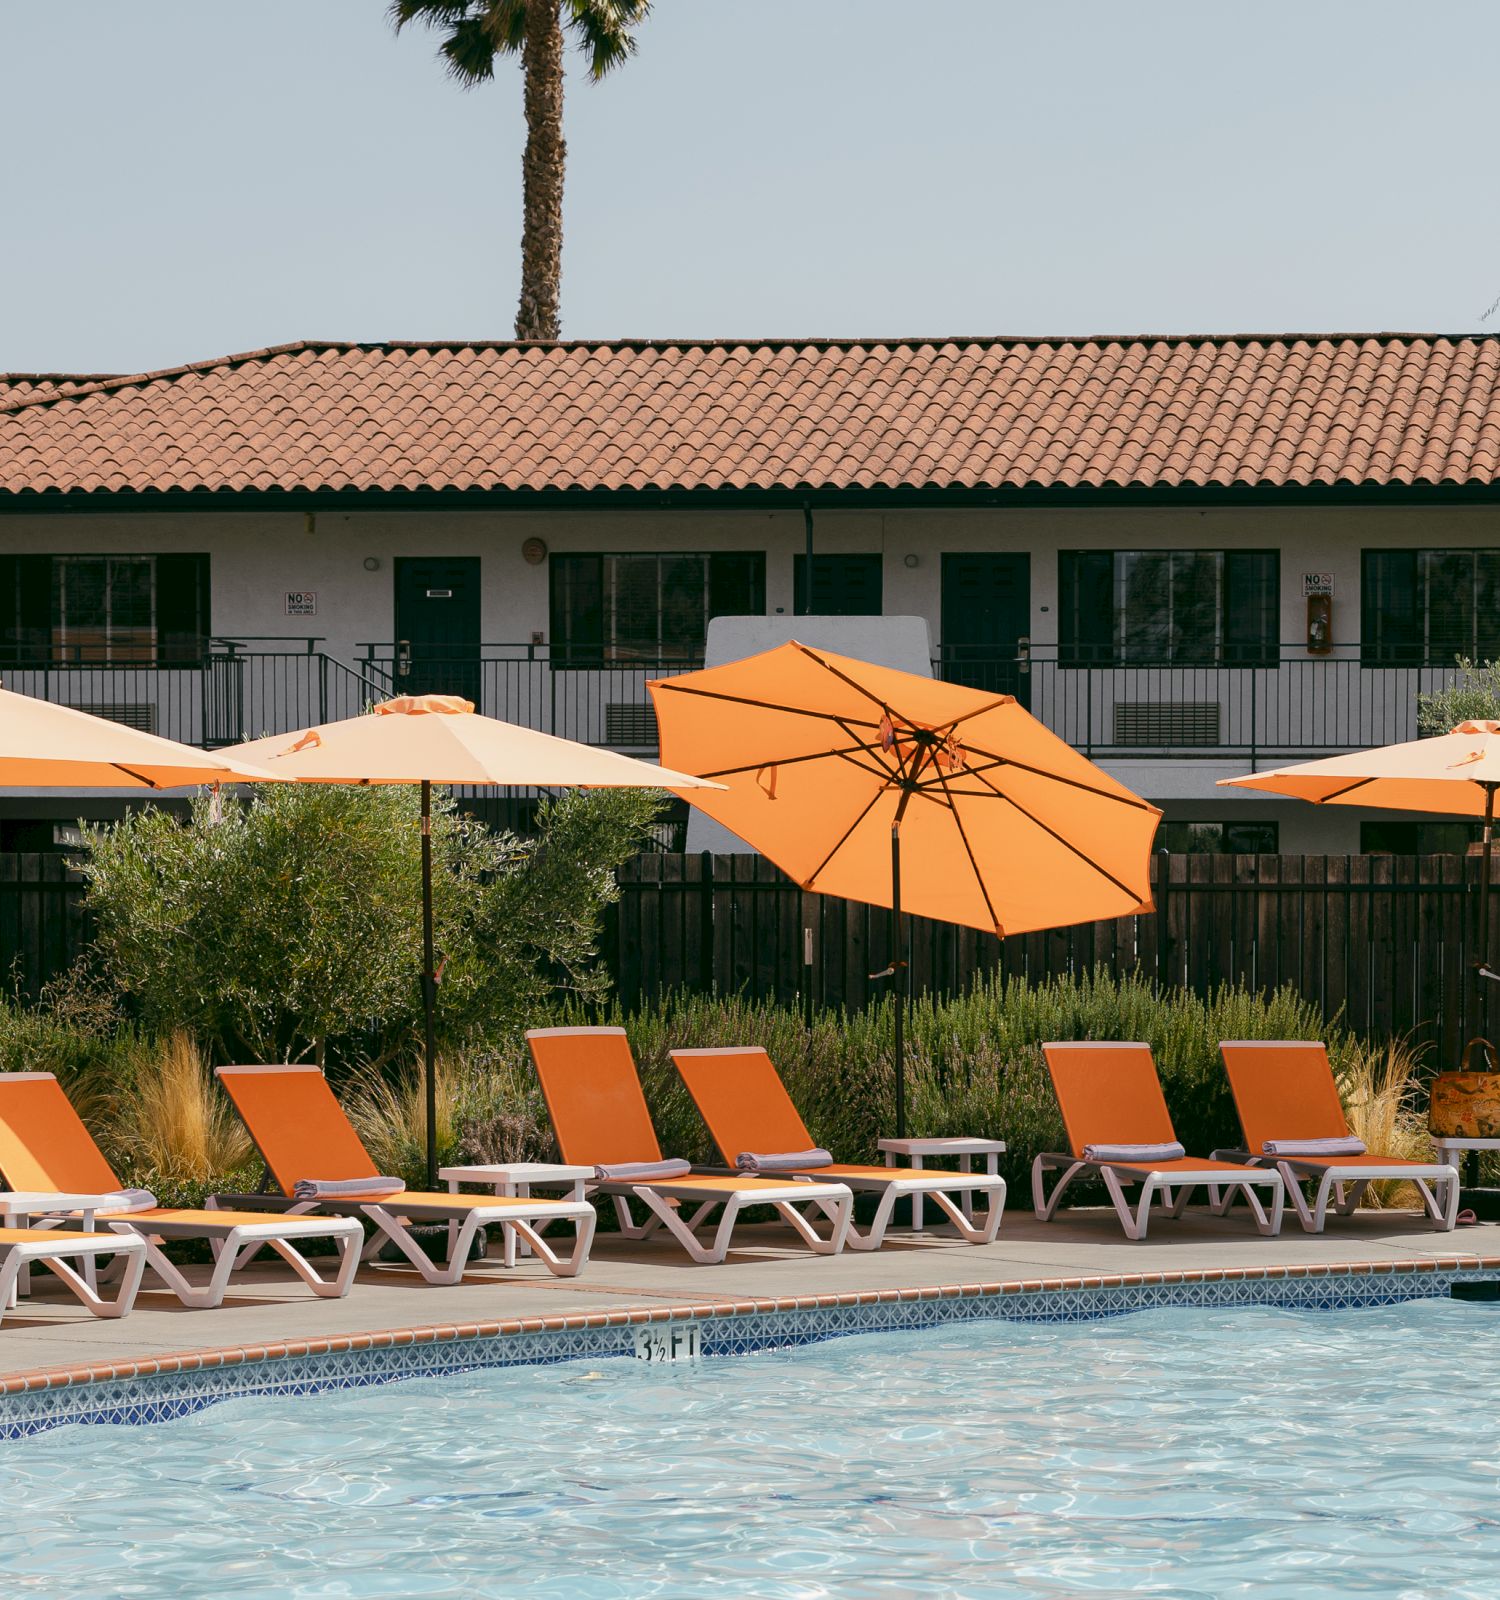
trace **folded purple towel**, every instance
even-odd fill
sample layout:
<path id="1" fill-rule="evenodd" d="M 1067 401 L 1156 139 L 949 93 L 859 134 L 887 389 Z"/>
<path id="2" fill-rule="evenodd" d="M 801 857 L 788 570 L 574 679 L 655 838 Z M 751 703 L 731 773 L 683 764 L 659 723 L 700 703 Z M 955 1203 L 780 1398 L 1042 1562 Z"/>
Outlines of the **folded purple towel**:
<path id="1" fill-rule="evenodd" d="M 1182 1159 L 1185 1154 L 1184 1148 L 1178 1141 L 1152 1144 L 1086 1145 L 1083 1154 L 1085 1160 L 1100 1163 L 1148 1164 Z"/>
<path id="2" fill-rule="evenodd" d="M 681 1178 L 691 1173 L 691 1165 L 688 1161 L 674 1158 L 655 1162 L 622 1163 L 595 1166 L 595 1176 L 600 1182 L 630 1182 L 641 1180 Z"/>
<path id="3" fill-rule="evenodd" d="M 831 1165 L 834 1159 L 826 1149 L 815 1147 L 801 1152 L 772 1153 L 762 1154 L 743 1152 L 738 1155 L 736 1165 L 738 1170 L 751 1173 L 792 1171 L 797 1172 Z"/>
<path id="4" fill-rule="evenodd" d="M 1363 1141 L 1354 1136 L 1339 1136 L 1305 1140 L 1280 1140 L 1263 1142 L 1263 1151 L 1265 1155 L 1277 1157 L 1358 1156 L 1367 1154 L 1367 1148 Z"/>
<path id="5" fill-rule="evenodd" d="M 350 1180 L 323 1180 L 301 1179 L 294 1184 L 293 1198 L 299 1201 L 314 1201 L 322 1199 L 374 1199 L 386 1197 L 402 1192 L 406 1186 L 400 1178 L 387 1176 L 372 1176 Z"/>

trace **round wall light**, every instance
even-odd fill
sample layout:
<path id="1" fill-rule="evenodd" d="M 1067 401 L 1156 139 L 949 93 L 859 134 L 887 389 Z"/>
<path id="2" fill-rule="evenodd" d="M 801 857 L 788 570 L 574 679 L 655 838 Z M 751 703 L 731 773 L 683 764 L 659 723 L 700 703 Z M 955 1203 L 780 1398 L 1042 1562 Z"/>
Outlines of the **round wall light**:
<path id="1" fill-rule="evenodd" d="M 371 572 L 380 571 L 381 563 L 379 558 L 372 556 L 366 556 L 363 561 L 363 566 L 366 571 Z"/>
<path id="2" fill-rule="evenodd" d="M 540 564 L 546 559 L 548 548 L 544 540 L 538 537 L 531 537 L 524 541 L 521 548 L 522 556 L 528 564 L 535 565 Z"/>
<path id="3" fill-rule="evenodd" d="M 919 564 L 919 558 L 917 554 L 913 553 L 908 553 L 904 559 L 904 565 L 908 568 L 916 568 Z"/>

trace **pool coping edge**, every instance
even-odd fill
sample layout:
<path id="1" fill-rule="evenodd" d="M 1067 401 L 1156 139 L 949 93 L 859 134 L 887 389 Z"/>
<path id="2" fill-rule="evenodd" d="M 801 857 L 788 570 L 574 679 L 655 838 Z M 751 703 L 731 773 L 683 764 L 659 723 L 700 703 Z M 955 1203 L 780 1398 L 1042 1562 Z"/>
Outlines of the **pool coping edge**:
<path id="1" fill-rule="evenodd" d="M 0 1376 L 0 1398 L 145 1378 L 364 1351 L 669 1322 L 698 1322 L 875 1305 L 1164 1286 L 1328 1277 L 1500 1273 L 1500 1257 L 1454 1254 L 1370 1261 L 1189 1269 L 905 1287 L 784 1296 L 724 1299 L 539 1316 L 447 1323 L 184 1350 L 125 1360 L 34 1369 Z"/>

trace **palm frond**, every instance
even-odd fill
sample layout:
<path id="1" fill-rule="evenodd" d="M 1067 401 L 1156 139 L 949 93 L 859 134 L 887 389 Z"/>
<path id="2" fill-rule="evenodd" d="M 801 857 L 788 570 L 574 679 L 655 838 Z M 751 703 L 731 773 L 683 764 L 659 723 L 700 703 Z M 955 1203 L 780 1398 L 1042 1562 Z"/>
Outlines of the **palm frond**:
<path id="1" fill-rule="evenodd" d="M 445 33 L 438 49 L 450 75 L 466 87 L 490 80 L 494 75 L 496 55 L 520 53 L 525 37 L 525 0 L 392 0 L 387 14 L 397 32 L 410 23 L 417 22 Z"/>
<path id="2" fill-rule="evenodd" d="M 651 0 L 564 0 L 565 21 L 580 47 L 590 57 L 589 74 L 596 82 L 636 53 L 637 42 L 630 30 L 640 24 L 650 12 Z"/>

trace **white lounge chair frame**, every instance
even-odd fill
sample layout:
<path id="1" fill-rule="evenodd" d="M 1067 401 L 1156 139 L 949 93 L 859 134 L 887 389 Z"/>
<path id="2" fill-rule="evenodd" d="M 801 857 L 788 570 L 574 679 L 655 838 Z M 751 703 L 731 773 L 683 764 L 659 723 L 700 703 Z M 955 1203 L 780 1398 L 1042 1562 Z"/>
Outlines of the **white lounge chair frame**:
<path id="1" fill-rule="evenodd" d="M 1169 1216 L 1180 1217 L 1195 1187 L 1208 1189 L 1210 1210 L 1216 1215 L 1226 1214 L 1236 1194 L 1242 1194 L 1251 1210 L 1258 1232 L 1269 1237 L 1280 1233 L 1287 1188 L 1280 1173 L 1267 1167 L 1260 1172 L 1227 1173 L 1221 1168 L 1149 1170 L 1149 1163 L 1119 1164 L 1088 1161 L 1068 1153 L 1040 1153 L 1031 1166 L 1033 1204 L 1039 1222 L 1051 1220 L 1066 1188 L 1079 1176 L 1096 1174 L 1102 1179 L 1127 1238 L 1137 1242 L 1146 1239 L 1151 1206 L 1159 1198 Z M 1063 1174 L 1049 1195 L 1045 1193 L 1044 1174 L 1061 1169 Z M 1140 1182 L 1141 1192 L 1134 1206 L 1126 1192 L 1127 1184 Z M 1258 1187 L 1270 1190 L 1270 1214 L 1255 1191 Z"/>
<path id="2" fill-rule="evenodd" d="M 146 1266 L 147 1242 L 137 1235 L 71 1233 L 59 1230 L 25 1229 L 36 1237 L 25 1242 L 0 1243 L 0 1321 L 17 1302 L 23 1277 L 35 1265 L 44 1263 L 93 1315 L 107 1320 L 126 1316 L 133 1307 Z M 100 1256 L 109 1256 L 123 1267 L 119 1289 L 112 1300 L 98 1295 L 93 1272 L 81 1273 L 68 1264 L 68 1258 L 78 1258 L 91 1268 Z"/>
<path id="3" fill-rule="evenodd" d="M 1398 1164 L 1372 1160 L 1331 1166 L 1313 1157 L 1272 1157 L 1238 1150 L 1214 1153 L 1216 1158 L 1272 1167 L 1279 1171 L 1301 1226 L 1309 1233 L 1323 1233 L 1329 1211 L 1344 1217 L 1356 1211 L 1370 1182 L 1383 1179 L 1411 1182 L 1417 1190 L 1425 1213 L 1441 1232 L 1455 1229 L 1460 1200 L 1461 1178 L 1455 1166 L 1439 1164 Z M 1311 1204 L 1302 1188 L 1304 1180 L 1315 1180 L 1317 1187 Z"/>
<path id="4" fill-rule="evenodd" d="M 869 1228 L 863 1235 L 850 1220 L 847 1243 L 850 1249 L 868 1251 L 881 1248 L 898 1202 L 916 1196 L 933 1200 L 951 1221 L 962 1239 L 968 1244 L 988 1244 L 995 1240 L 1003 1219 L 1007 1189 L 1004 1177 L 989 1174 L 891 1168 L 888 1177 L 877 1171 L 864 1174 L 847 1172 L 843 1163 L 834 1162 L 834 1172 L 824 1179 L 863 1192 L 879 1193 L 882 1197 Z M 759 1047 L 730 1046 L 672 1050 L 672 1057 L 727 1057 L 762 1054 Z M 971 1197 L 979 1193 L 987 1196 L 985 1211 L 976 1224 L 950 1196 L 955 1193 Z M 818 1182 L 824 1169 L 810 1168 L 797 1176 Z"/>
<path id="5" fill-rule="evenodd" d="M 346 1217 L 364 1240 L 358 1218 L 370 1220 L 376 1232 L 363 1245 L 359 1260 L 372 1260 L 389 1240 L 428 1283 L 447 1286 L 461 1282 L 478 1231 L 492 1224 L 515 1230 L 556 1277 L 574 1277 L 587 1262 L 598 1219 L 593 1207 L 585 1201 L 495 1197 L 493 1204 L 402 1204 L 394 1207 L 386 1201 L 342 1197 L 300 1202 L 284 1196 L 223 1195 L 208 1200 L 209 1208 L 223 1204 L 273 1210 L 290 1217 L 330 1213 Z M 412 1223 L 449 1223 L 447 1260 L 434 1263 L 411 1234 Z M 539 1229 L 555 1221 L 570 1221 L 575 1225 L 574 1248 L 566 1255 L 559 1254 L 543 1238 Z M 257 1073 L 321 1073 L 316 1065 L 268 1064 L 216 1069 L 220 1078 Z M 255 1241 L 235 1265 L 243 1266 L 263 1245 Z M 463 1196 L 459 1201 L 484 1198 Z"/>
<path id="6" fill-rule="evenodd" d="M 741 1214 L 747 1208 L 770 1205 L 815 1254 L 836 1255 L 855 1238 L 852 1225 L 853 1194 L 844 1182 L 831 1183 L 793 1179 L 773 1187 L 733 1190 L 695 1185 L 691 1175 L 658 1186 L 605 1181 L 590 1184 L 587 1190 L 612 1199 L 621 1236 L 631 1240 L 642 1240 L 664 1227 L 697 1264 L 718 1264 L 724 1260 Z M 804 1204 L 818 1208 L 830 1219 L 830 1233 L 825 1239 L 798 1207 Z M 721 1205 L 724 1211 L 707 1243 L 700 1237 L 711 1225 L 712 1212 Z M 633 1197 L 650 1213 L 643 1222 L 637 1222 L 629 1207 Z M 674 1198 L 697 1206 L 685 1219 L 671 1203 Z"/>

